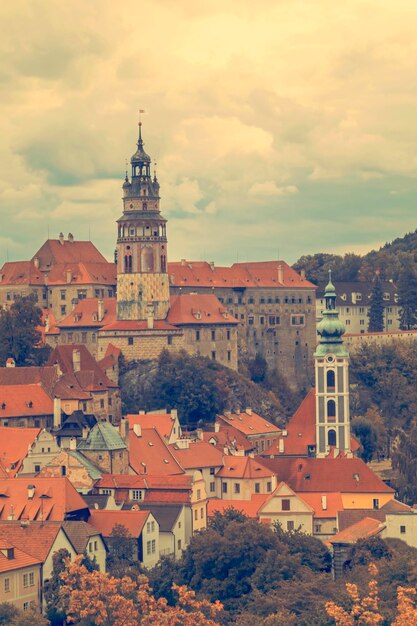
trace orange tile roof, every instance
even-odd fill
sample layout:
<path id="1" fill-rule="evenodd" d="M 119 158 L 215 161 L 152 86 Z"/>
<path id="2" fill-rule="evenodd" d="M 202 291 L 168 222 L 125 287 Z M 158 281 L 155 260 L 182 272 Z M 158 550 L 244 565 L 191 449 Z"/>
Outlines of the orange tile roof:
<path id="1" fill-rule="evenodd" d="M 224 466 L 217 472 L 216 476 L 226 478 L 247 478 L 254 479 L 274 476 L 274 472 L 264 465 L 258 460 L 245 456 L 240 456 L 224 455 Z"/>
<path id="2" fill-rule="evenodd" d="M 202 431 L 202 435 L 203 441 L 209 442 L 212 445 L 223 452 L 225 446 L 232 447 L 236 450 L 242 450 L 246 452 L 254 449 L 254 444 L 250 442 L 241 432 L 232 427 L 220 426 L 219 431 Z M 216 443 L 211 443 L 213 441 Z"/>
<path id="3" fill-rule="evenodd" d="M 192 324 L 203 325 L 211 325 L 215 324 L 228 325 L 235 325 L 239 323 L 237 319 L 231 315 L 214 294 L 179 294 L 171 296 L 170 301 L 170 307 L 167 318 L 168 322 L 177 325 L 188 325 Z"/>
<path id="4" fill-rule="evenodd" d="M 161 436 L 168 439 L 170 437 L 175 421 L 174 416 L 169 413 L 146 413 L 144 414 L 129 414 L 125 416 L 129 423 L 129 428 L 132 429 L 135 424 L 140 426 L 145 429 L 154 428 L 158 431 Z"/>
<path id="5" fill-rule="evenodd" d="M 199 441 L 197 442 L 190 442 L 188 448 L 182 448 L 177 446 L 177 444 L 172 444 L 168 446 L 183 469 L 197 469 L 205 467 L 216 467 L 223 465 L 223 453 L 211 444 L 203 441 Z"/>
<path id="6" fill-rule="evenodd" d="M 0 426 L 0 459 L 3 466 L 7 471 L 9 477 L 14 477 L 20 469 L 23 461 L 26 457 L 29 450 L 36 440 L 41 430 L 40 428 L 17 428 Z M 0 413 L 1 416 L 1 408 Z"/>
<path id="7" fill-rule="evenodd" d="M 341 494 L 336 492 L 333 493 L 329 492 L 323 494 L 312 492 L 303 492 L 305 493 L 298 492 L 297 495 L 314 510 L 314 518 L 319 518 L 323 519 L 330 518 L 337 518 L 338 512 L 343 510 L 343 503 Z M 323 497 L 325 497 L 325 508 L 323 508 Z"/>
<path id="8" fill-rule="evenodd" d="M 150 514 L 149 511 L 135 510 L 135 511 L 92 510 L 88 522 L 95 528 L 106 538 L 110 537 L 115 525 L 123 525 L 129 532 L 132 537 L 139 538 L 145 524 Z"/>
<path id="9" fill-rule="evenodd" d="M 160 503 L 176 503 L 189 504 L 191 500 L 191 496 L 189 492 L 181 491 L 178 490 L 174 491 L 153 490 L 151 491 L 146 491 L 144 500 L 145 502 Z"/>
<path id="10" fill-rule="evenodd" d="M 60 381 L 66 383 L 71 388 L 79 388 L 85 392 L 100 391 L 105 391 L 109 388 L 114 388 L 118 385 L 108 377 L 84 344 L 70 344 L 68 345 L 59 345 L 54 348 L 49 357 L 48 363 L 51 365 L 59 365 L 60 370 L 64 375 Z M 73 362 L 73 352 L 77 350 L 80 354 L 80 371 L 74 373 Z"/>
<path id="11" fill-rule="evenodd" d="M 135 434 L 133 430 L 129 430 L 129 455 L 130 465 L 134 471 L 138 474 L 169 475 L 176 474 L 182 474 L 185 472 L 178 463 L 165 443 L 163 439 L 156 429 L 142 429 L 140 438 Z"/>
<path id="12" fill-rule="evenodd" d="M 94 327 L 98 328 L 114 322 L 116 319 L 116 312 L 117 302 L 116 298 L 103 298 L 103 318 L 100 322 L 98 319 L 98 298 L 87 298 L 79 301 L 71 313 L 57 324 L 59 328 L 71 328 Z"/>
<path id="13" fill-rule="evenodd" d="M 28 520 L 63 521 L 68 514 L 86 509 L 87 505 L 81 496 L 66 477 L 54 478 L 35 477 L 25 478 L 18 477 L 13 479 L 0 479 L 0 520 L 5 520 L 12 516 L 17 520 Z M 34 498 L 28 499 L 28 485 L 35 485 Z"/>
<path id="14" fill-rule="evenodd" d="M 145 489 L 150 490 L 154 489 L 161 490 L 183 490 L 187 491 L 191 489 L 192 485 L 192 476 L 184 474 L 167 476 L 165 475 L 160 476 L 150 475 L 122 474 L 104 474 L 95 486 L 98 488 L 124 489 Z"/>
<path id="15" fill-rule="evenodd" d="M 316 403 L 315 388 L 309 390 L 307 394 L 296 411 L 290 419 L 285 427 L 287 435 L 282 437 L 284 444 L 284 449 L 283 453 L 279 453 L 279 438 L 277 438 L 263 454 L 266 456 L 306 456 L 308 452 L 308 446 L 314 446 L 316 443 Z M 359 444 L 355 437 L 351 436 L 351 449 L 354 453 L 359 447 Z"/>
<path id="16" fill-rule="evenodd" d="M 277 435 L 281 432 L 280 428 L 252 411 L 249 414 L 247 411 L 243 411 L 239 413 L 231 412 L 227 414 L 218 415 L 216 419 L 221 424 L 225 424 L 238 430 L 247 436 L 250 436 L 264 434 L 270 435 L 271 434 Z"/>
<path id="17" fill-rule="evenodd" d="M 316 289 L 315 285 L 304 279 L 284 261 L 275 261 L 240 263 L 236 263 L 229 267 L 218 267 L 206 262 L 183 261 L 179 262 L 168 263 L 168 271 L 172 285 L 179 286 L 202 287 L 254 287 L 301 288 Z M 283 274 L 283 282 L 279 282 L 279 266 L 281 266 Z"/>
<path id="18" fill-rule="evenodd" d="M 2 521 L 0 523 L 0 539 L 4 539 L 8 540 L 20 549 L 31 555 L 43 563 L 47 558 L 62 526 L 60 522 L 30 522 L 29 524 L 22 526 L 20 521 Z"/>
<path id="19" fill-rule="evenodd" d="M 224 500 L 212 499 L 208 500 L 207 507 L 208 517 L 213 517 L 216 512 L 223 514 L 226 510 L 231 508 L 241 512 L 251 518 L 257 518 L 258 516 L 259 510 L 269 497 L 269 494 L 252 494 L 251 500 Z"/>
<path id="20" fill-rule="evenodd" d="M 121 353 L 121 349 L 117 347 L 110 343 L 107 346 L 106 352 L 104 358 L 98 361 L 98 363 L 102 370 L 106 372 L 108 369 L 112 368 L 118 364 L 118 360 Z"/>
<path id="21" fill-rule="evenodd" d="M 313 492 L 332 493 L 336 490 L 341 493 L 386 493 L 393 494 L 394 490 L 387 486 L 360 458 L 304 458 L 282 457 L 269 458 L 260 456 L 258 460 L 276 474 L 278 480 L 285 482 L 297 493 Z"/>
<path id="22" fill-rule="evenodd" d="M 0 551 L 0 573 L 5 573 L 9 571 L 30 567 L 42 564 L 39 560 L 17 548 L 13 546 L 9 545 L 6 547 L 13 547 L 14 553 L 13 559 L 9 559 Z"/>
<path id="23" fill-rule="evenodd" d="M 346 528 L 329 539 L 328 543 L 333 545 L 337 543 L 345 543 L 349 544 L 356 543 L 357 540 L 371 537 L 380 534 L 385 527 L 385 523 L 370 517 L 366 517 Z"/>
<path id="24" fill-rule="evenodd" d="M 53 414 L 53 401 L 40 384 L 22 384 L 18 385 L 0 385 L 0 418 L 5 418 L 25 416 L 40 416 Z M 8 369 L 21 369 L 19 368 L 5 368 Z"/>

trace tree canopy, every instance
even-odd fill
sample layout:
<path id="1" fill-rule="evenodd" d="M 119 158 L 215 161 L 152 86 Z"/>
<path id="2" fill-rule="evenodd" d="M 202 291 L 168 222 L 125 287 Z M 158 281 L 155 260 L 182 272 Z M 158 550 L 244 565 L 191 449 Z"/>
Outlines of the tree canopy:
<path id="1" fill-rule="evenodd" d="M 17 366 L 41 365 L 45 362 L 49 353 L 49 347 L 40 345 L 41 335 L 39 328 L 42 323 L 42 313 L 40 308 L 36 304 L 34 296 L 18 297 L 9 308 L 0 310 L 0 365 L 4 366 L 5 362 L 9 357 L 14 359 Z"/>

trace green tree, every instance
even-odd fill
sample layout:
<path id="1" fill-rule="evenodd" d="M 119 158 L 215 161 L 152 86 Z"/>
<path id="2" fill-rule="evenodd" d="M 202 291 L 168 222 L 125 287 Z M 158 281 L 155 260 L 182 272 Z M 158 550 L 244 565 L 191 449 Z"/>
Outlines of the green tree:
<path id="1" fill-rule="evenodd" d="M 49 348 L 40 346 L 41 334 L 38 329 L 42 322 L 41 316 L 42 316 L 41 310 L 36 304 L 34 296 L 20 297 L 15 300 L 9 309 L 2 309 L 0 312 L 0 364 L 4 365 L 8 357 L 13 358 L 18 366 L 39 365 L 45 362 L 49 353 Z"/>
<path id="2" fill-rule="evenodd" d="M 65 623 L 66 617 L 66 613 L 65 608 L 62 603 L 60 594 L 62 586 L 61 574 L 67 570 L 66 559 L 70 558 L 70 553 L 65 549 L 61 549 L 54 553 L 52 558 L 53 564 L 52 574 L 45 586 L 45 598 L 47 610 L 46 613 L 49 620 L 50 620 L 51 626 L 61 626 Z"/>
<path id="3" fill-rule="evenodd" d="M 267 373 L 268 369 L 266 361 L 260 354 L 256 354 L 256 356 L 248 362 L 248 368 L 251 380 L 256 383 L 261 383 L 265 380 Z"/>
<path id="4" fill-rule="evenodd" d="M 409 259 L 405 264 L 398 280 L 398 302 L 400 306 L 400 328 L 403 330 L 411 330 L 417 328 L 417 274 L 415 265 Z"/>
<path id="5" fill-rule="evenodd" d="M 364 539 L 359 539 L 351 548 L 348 559 L 350 568 L 352 568 L 358 565 L 366 565 L 382 559 L 390 560 L 392 557 L 392 552 L 389 547 L 382 538 L 377 536 Z"/>
<path id="6" fill-rule="evenodd" d="M 121 524 L 116 524 L 113 528 L 111 534 L 111 538 L 108 543 L 107 570 L 111 576 L 120 577 L 127 575 L 131 577 L 136 578 L 141 571 L 140 565 L 136 553 L 136 540 L 130 534 L 127 528 Z"/>
<path id="7" fill-rule="evenodd" d="M 417 502 L 417 425 L 414 425 L 408 434 L 402 430 L 398 433 L 398 437 L 396 446 L 392 456 L 393 467 L 398 471 L 397 488 L 401 499 L 408 504 L 412 505 Z"/>
<path id="8" fill-rule="evenodd" d="M 2 602 L 0 605 L 0 626 L 9 626 L 17 616 L 19 612 L 17 608 L 11 603 L 7 602 Z"/>
<path id="9" fill-rule="evenodd" d="M 306 534 L 299 530 L 285 531 L 278 522 L 274 526 L 274 530 L 281 542 L 287 546 L 290 555 L 295 555 L 299 557 L 301 565 L 306 566 L 311 570 L 317 572 L 329 572 L 331 568 L 331 556 L 329 550 L 324 546 L 323 542 L 316 538 Z"/>
<path id="10" fill-rule="evenodd" d="M 361 458 L 367 463 L 372 460 L 378 446 L 378 432 L 376 428 L 370 420 L 366 419 L 366 417 L 359 416 L 353 418 L 351 422 L 352 433 L 359 439 L 362 448 L 360 454 Z"/>
<path id="11" fill-rule="evenodd" d="M 380 332 L 384 331 L 384 312 L 383 293 L 381 281 L 378 275 L 377 275 L 374 281 L 371 293 L 370 304 L 368 312 L 368 332 Z"/>

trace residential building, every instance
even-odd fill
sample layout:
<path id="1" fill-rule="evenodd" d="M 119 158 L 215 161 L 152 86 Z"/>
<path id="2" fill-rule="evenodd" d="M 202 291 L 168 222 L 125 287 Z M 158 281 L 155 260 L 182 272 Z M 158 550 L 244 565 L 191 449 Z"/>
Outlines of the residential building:
<path id="1" fill-rule="evenodd" d="M 0 603 L 7 602 L 12 604 L 17 608 L 21 610 L 27 610 L 40 606 L 41 599 L 40 595 L 41 583 L 41 564 L 40 560 L 16 547 L 9 539 L 0 538 Z"/>
<path id="2" fill-rule="evenodd" d="M 400 539 L 406 543 L 409 547 L 417 548 L 417 509 L 414 508 L 408 511 L 403 511 L 387 512 L 385 520 L 385 528 L 382 535 L 385 538 L 391 538 Z"/>
<path id="3" fill-rule="evenodd" d="M 82 521 L 65 521 L 62 527 L 78 555 L 87 555 L 98 567 L 101 572 L 106 572 L 106 562 L 107 550 L 106 545 L 99 531 L 89 523 Z"/>
<path id="4" fill-rule="evenodd" d="M 205 485 L 205 490 L 208 498 L 217 497 L 221 497 L 219 481 L 216 481 L 216 475 L 223 465 L 223 458 L 224 454 L 214 446 L 207 442 L 201 441 L 191 441 L 187 439 L 181 439 L 169 447 L 177 461 L 187 474 L 193 475 L 196 470 L 201 472 Z"/>
<path id="5" fill-rule="evenodd" d="M 53 436 L 39 428 L 17 428 L 0 426 L 0 461 L 7 474 L 8 477 L 12 478 L 18 475 L 37 473 L 35 472 L 40 470 L 42 449 L 46 461 L 54 455 L 59 449 Z M 39 460 L 39 469 L 35 470 L 35 467 L 28 461 L 28 456 L 35 448 L 35 458 Z"/>
<path id="6" fill-rule="evenodd" d="M 184 474 L 184 470 L 179 464 L 157 429 L 155 428 L 142 428 L 138 423 L 134 423 L 133 428 L 129 429 L 129 461 L 131 470 L 137 474 L 162 476 L 165 475 Z"/>
<path id="7" fill-rule="evenodd" d="M 249 407 L 244 410 L 226 411 L 221 415 L 216 415 L 216 421 L 219 425 L 219 431 L 226 426 L 230 435 L 233 430 L 243 435 L 252 445 L 257 454 L 262 454 L 281 433 L 281 429 L 252 411 Z"/>
<path id="8" fill-rule="evenodd" d="M 149 412 L 141 411 L 136 415 L 132 414 L 125 415 L 130 427 L 128 428 L 133 429 L 135 424 L 139 426 L 142 429 L 150 429 L 155 428 L 166 444 L 172 444 L 182 437 L 182 430 L 177 411 L 173 409 L 169 413 L 162 411 L 153 411 Z"/>
<path id="9" fill-rule="evenodd" d="M 271 494 L 275 489 L 277 485 L 276 473 L 263 464 L 263 461 L 259 461 L 247 456 L 224 456 L 224 466 L 216 473 L 216 480 L 219 484 L 220 498 L 228 500 L 250 500 L 252 494 Z"/>
<path id="10" fill-rule="evenodd" d="M 407 331 L 368 332 L 362 333 L 346 333 L 344 337 L 345 342 L 350 352 L 356 352 L 363 346 L 369 345 L 372 346 L 380 346 L 392 344 L 404 343 L 409 344 L 417 341 L 417 330 L 409 330 Z"/>
<path id="11" fill-rule="evenodd" d="M 106 421 L 100 421 L 91 429 L 86 438 L 78 441 L 76 449 L 103 473 L 116 473 L 121 474 L 129 472 L 129 456 L 128 447 L 126 443 L 120 435 L 118 430 L 113 425 Z"/>
<path id="12" fill-rule="evenodd" d="M 56 320 L 60 320 L 68 315 L 76 302 L 88 297 L 114 297 L 116 282 L 116 269 L 114 264 L 109 262 L 104 258 L 91 241 L 75 241 L 73 236 L 69 234 L 66 240 L 62 232 L 57 240 L 48 239 L 29 261 L 9 262 L 5 263 L 0 271 L 0 305 L 9 306 L 19 296 L 25 296 L 33 294 L 41 307 L 51 310 Z"/>
<path id="13" fill-rule="evenodd" d="M 95 485 L 102 478 L 102 473 L 97 466 L 79 451 L 75 450 L 75 440 L 74 443 L 74 449 L 61 449 L 58 454 L 43 466 L 39 473 L 40 477 L 57 478 L 65 475 L 77 491 L 82 494 L 86 494 L 90 493 Z"/>
<path id="14" fill-rule="evenodd" d="M 386 525 L 373 518 L 365 517 L 355 524 L 338 533 L 328 540 L 327 544 L 331 547 L 333 554 L 333 572 L 336 579 L 342 577 L 344 573 L 346 565 L 348 565 L 352 546 L 360 539 L 368 539 L 377 536 L 381 536 Z"/>
<path id="15" fill-rule="evenodd" d="M 47 464 L 59 453 L 60 449 L 57 437 L 53 434 L 43 428 L 33 441 L 27 445 L 26 451 L 22 450 L 22 460 L 18 472 L 19 477 L 37 475 L 46 464 Z M 17 438 L 21 445 L 23 438 L 20 433 L 24 430 L 37 430 L 35 429 L 28 429 L 18 428 L 14 429 L 7 427 L 7 433 L 5 433 L 5 439 L 1 438 L 5 443 L 5 454 L 7 455 L 13 448 L 10 443 Z M 12 429 L 15 433 L 11 434 Z M 0 427 L 0 435 L 2 429 Z"/>
<path id="16" fill-rule="evenodd" d="M 368 332 L 369 319 L 368 315 L 370 307 L 373 282 L 335 282 L 337 294 L 336 306 L 338 307 L 340 319 L 346 327 L 348 333 L 360 334 Z M 383 295 L 383 313 L 384 331 L 388 332 L 399 331 L 400 308 L 398 302 L 397 288 L 391 281 L 383 281 L 381 284 Z M 322 312 L 325 305 L 325 285 L 319 285 L 317 289 L 316 312 L 318 322 L 322 317 Z"/>
<path id="17" fill-rule="evenodd" d="M 143 506 L 151 513 L 158 523 L 159 527 L 159 538 L 160 556 L 171 556 L 175 559 L 180 558 L 183 552 L 188 545 L 191 538 L 191 532 L 192 524 L 190 508 L 180 504 L 172 504 L 166 503 L 162 504 L 148 503 Z"/>
<path id="18" fill-rule="evenodd" d="M 92 510 L 89 523 L 99 531 L 110 548 L 112 544 L 112 534 L 115 526 L 124 526 L 127 530 L 131 538 L 134 549 L 135 558 L 148 568 L 153 567 L 159 559 L 159 526 L 154 516 L 148 511 L 142 510 L 120 511 L 112 511 Z"/>

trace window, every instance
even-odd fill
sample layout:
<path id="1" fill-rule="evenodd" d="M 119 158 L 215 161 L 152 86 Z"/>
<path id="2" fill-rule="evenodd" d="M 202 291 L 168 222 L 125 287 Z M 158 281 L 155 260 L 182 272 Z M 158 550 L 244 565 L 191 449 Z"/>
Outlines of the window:
<path id="1" fill-rule="evenodd" d="M 294 521 L 289 520 L 288 522 L 287 520 L 287 531 L 293 531 L 294 529 Z"/>
<path id="2" fill-rule="evenodd" d="M 406 527 L 405 525 L 401 525 L 400 528 L 400 532 L 401 534 L 405 534 L 406 532 Z"/>
<path id="3" fill-rule="evenodd" d="M 334 370 L 328 370 L 327 373 L 327 388 L 334 388 L 335 386 L 335 374 Z"/>
<path id="4" fill-rule="evenodd" d="M 66 306 L 64 305 L 60 307 L 60 309 L 61 315 L 65 315 L 66 313 Z"/>
<path id="5" fill-rule="evenodd" d="M 315 524 L 314 528 L 314 532 L 317 533 L 321 533 L 321 528 L 322 528 L 321 524 Z"/>
<path id="6" fill-rule="evenodd" d="M 238 483 L 234 483 L 234 493 L 236 494 L 240 494 L 240 484 Z"/>
<path id="7" fill-rule="evenodd" d="M 149 534 L 150 530 L 150 522 L 147 522 L 147 531 Z"/>
<path id="8" fill-rule="evenodd" d="M 363 326 L 365 325 L 365 320 L 361 319 L 360 321 L 360 325 Z"/>
<path id="9" fill-rule="evenodd" d="M 228 341 L 229 341 L 231 337 L 231 333 L 230 330 L 227 330 L 226 335 Z"/>
<path id="10" fill-rule="evenodd" d="M 131 345 L 129 346 L 133 345 L 134 341 L 134 338 L 132 337 L 128 337 L 128 345 Z"/>
<path id="11" fill-rule="evenodd" d="M 77 293 L 77 298 L 80 300 L 87 298 L 87 291 L 86 289 L 84 290 L 78 290 Z"/>
<path id="12" fill-rule="evenodd" d="M 89 543 L 89 552 L 92 552 L 93 550 L 93 544 L 91 543 Z"/>
<path id="13" fill-rule="evenodd" d="M 10 578 L 5 578 L 4 581 L 4 592 L 6 593 L 10 592 Z"/>
<path id="14" fill-rule="evenodd" d="M 172 336 L 168 336 L 167 339 L 167 345 L 172 345 L 173 341 L 173 337 Z"/>
<path id="15" fill-rule="evenodd" d="M 380 499 L 377 498 L 373 499 L 373 509 L 379 509 L 379 500 Z"/>
<path id="16" fill-rule="evenodd" d="M 253 316 L 249 316 L 248 319 L 248 323 L 249 325 L 253 325 L 254 324 L 254 320 Z"/>
<path id="17" fill-rule="evenodd" d="M 194 511 L 194 520 L 197 521 L 198 517 L 198 513 L 197 509 L 195 510 Z"/>
<path id="18" fill-rule="evenodd" d="M 24 602 L 23 605 L 23 610 L 25 611 L 29 610 L 30 606 L 30 602 Z"/>
<path id="19" fill-rule="evenodd" d="M 259 321 L 261 325 L 264 325 L 265 321 L 265 320 L 264 316 L 260 316 Z"/>
<path id="20" fill-rule="evenodd" d="M 100 401 L 100 408 L 103 409 L 104 409 L 104 401 L 102 398 Z"/>
<path id="21" fill-rule="evenodd" d="M 94 544 L 94 551 L 97 551 L 98 549 L 98 543 L 95 539 Z"/>
<path id="22" fill-rule="evenodd" d="M 178 539 L 177 542 L 177 549 L 180 550 L 182 549 L 182 543 L 180 539 Z"/>
<path id="23" fill-rule="evenodd" d="M 215 492 L 215 482 L 213 481 L 214 482 L 210 482 L 209 487 L 210 492 L 213 493 Z"/>
<path id="24" fill-rule="evenodd" d="M 305 316 L 303 315 L 292 315 L 291 318 L 291 325 L 294 326 L 303 326 L 305 323 Z"/>
<path id="25" fill-rule="evenodd" d="M 140 490 L 132 490 L 132 499 L 135 500 L 142 500 L 142 491 Z"/>
<path id="26" fill-rule="evenodd" d="M 81 335 L 82 343 L 87 343 L 87 332 L 82 332 Z"/>
<path id="27" fill-rule="evenodd" d="M 216 360 L 216 351 L 213 351 L 212 350 L 211 355 L 212 360 Z"/>
<path id="28" fill-rule="evenodd" d="M 153 520 L 151 523 L 151 531 L 154 532 L 155 530 L 155 523 Z"/>
<path id="29" fill-rule="evenodd" d="M 271 481 L 268 481 L 267 484 L 267 492 L 271 492 L 272 490 L 272 485 Z"/>
<path id="30" fill-rule="evenodd" d="M 66 290 L 61 290 L 60 293 L 60 299 L 63 301 L 67 300 L 66 299 Z"/>
<path id="31" fill-rule="evenodd" d="M 147 555 L 150 555 L 151 553 L 151 541 L 147 541 Z"/>
<path id="32" fill-rule="evenodd" d="M 196 330 L 196 341 L 200 341 L 200 331 L 198 330 Z"/>
<path id="33" fill-rule="evenodd" d="M 348 319 L 349 320 L 345 320 L 345 324 L 348 325 L 350 325 L 350 320 Z"/>
<path id="34" fill-rule="evenodd" d="M 200 508 L 200 519 L 204 519 L 204 508 L 202 508 L 204 507 Z"/>
<path id="35" fill-rule="evenodd" d="M 215 475 L 215 467 L 210 467 L 210 475 Z"/>
<path id="36" fill-rule="evenodd" d="M 29 576 L 26 572 L 23 576 L 23 587 L 26 588 L 29 586 Z"/>
<path id="37" fill-rule="evenodd" d="M 290 499 L 282 499 L 282 511 L 290 511 Z"/>
<path id="38" fill-rule="evenodd" d="M 333 417 L 333 419 L 336 415 L 336 405 L 334 400 L 329 400 L 327 403 L 327 415 L 329 418 Z"/>
<path id="39" fill-rule="evenodd" d="M 37 473 L 41 471 L 41 466 L 37 464 L 34 466 L 34 470 L 36 474 Z"/>
<path id="40" fill-rule="evenodd" d="M 214 341 L 216 340 L 216 337 L 215 330 L 212 330 L 211 333 L 211 340 Z"/>
<path id="41" fill-rule="evenodd" d="M 29 586 L 34 586 L 35 582 L 34 581 L 34 572 L 30 572 L 29 575 Z"/>
<path id="42" fill-rule="evenodd" d="M 255 493 L 260 493 L 260 483 L 255 483 Z"/>
<path id="43" fill-rule="evenodd" d="M 227 483 L 223 482 L 222 485 L 222 491 L 223 493 L 227 493 L 228 491 L 228 487 Z"/>
<path id="44" fill-rule="evenodd" d="M 231 352 L 229 349 L 227 352 L 227 359 L 230 363 L 231 359 Z"/>
<path id="45" fill-rule="evenodd" d="M 200 500 L 201 498 L 201 490 L 199 489 L 197 489 L 197 500 Z"/>
<path id="46" fill-rule="evenodd" d="M 331 446 L 336 446 L 336 431 L 332 429 L 328 431 L 328 445 Z"/>
<path id="47" fill-rule="evenodd" d="M 248 303 L 250 304 L 254 304 L 254 299 L 253 297 L 249 297 L 248 299 Z"/>

